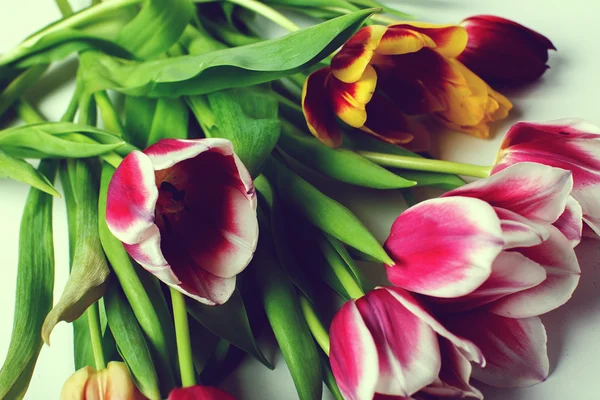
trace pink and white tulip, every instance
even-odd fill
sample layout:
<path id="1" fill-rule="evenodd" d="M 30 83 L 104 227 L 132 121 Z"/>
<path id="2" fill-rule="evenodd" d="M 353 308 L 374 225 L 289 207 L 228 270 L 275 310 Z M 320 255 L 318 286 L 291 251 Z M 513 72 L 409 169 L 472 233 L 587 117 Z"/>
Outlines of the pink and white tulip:
<path id="1" fill-rule="evenodd" d="M 335 316 L 330 329 L 331 344 L 330 355 L 332 370 L 344 398 L 350 400 L 369 400 L 383 396 L 409 397 L 418 392 L 449 396 L 469 395 L 481 398 L 481 394 L 469 384 L 470 360 L 485 366 L 485 360 L 480 350 L 471 342 L 451 333 L 425 310 L 408 292 L 398 288 L 377 288 L 358 299 L 347 302 Z"/>
<path id="2" fill-rule="evenodd" d="M 400 215 L 393 225 L 385 247 L 395 264 L 387 267 L 388 278 L 395 286 L 427 296 L 421 299 L 429 304 L 435 317 L 454 333 L 472 341 L 481 349 L 488 362 L 487 368 L 475 367 L 474 376 L 488 384 L 500 386 L 527 386 L 544 380 L 548 374 L 545 330 L 537 316 L 559 307 L 570 298 L 579 281 L 580 269 L 573 248 L 580 241 L 582 229 L 582 213 L 578 204 L 570 195 L 573 188 L 573 179 L 570 171 L 535 163 L 522 162 L 497 172 L 491 176 L 451 191 L 440 198 L 422 202 Z"/>
<path id="3" fill-rule="evenodd" d="M 568 170 L 572 172 L 574 185 L 572 193 L 573 198 L 580 204 L 583 211 L 583 219 L 598 235 L 600 232 L 600 128 L 586 121 L 575 119 L 565 119 L 542 123 L 533 123 L 521 122 L 514 125 L 507 133 L 503 140 L 493 173 L 497 172 L 511 165 L 521 162 L 534 162 Z"/>
<path id="4" fill-rule="evenodd" d="M 172 390 L 167 400 L 236 400 L 233 396 L 217 387 L 196 385 L 191 387 L 177 388 Z"/>
<path id="5" fill-rule="evenodd" d="M 108 188 L 106 218 L 109 229 L 123 244 L 128 253 L 143 267 L 168 285 L 204 304 L 214 305 L 226 302 L 235 290 L 236 275 L 243 271 L 252 258 L 258 239 L 258 225 L 256 213 L 257 199 L 251 176 L 233 150 L 232 143 L 224 139 L 208 139 L 190 140 L 164 139 L 144 150 L 131 152 L 117 168 Z"/>

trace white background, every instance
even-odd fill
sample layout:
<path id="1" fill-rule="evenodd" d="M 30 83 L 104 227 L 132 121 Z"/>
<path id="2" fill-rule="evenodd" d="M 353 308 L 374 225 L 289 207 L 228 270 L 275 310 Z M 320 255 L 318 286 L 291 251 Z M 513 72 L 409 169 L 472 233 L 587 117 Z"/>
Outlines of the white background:
<path id="1" fill-rule="evenodd" d="M 568 117 L 582 117 L 600 125 L 600 54 L 598 50 L 600 3 L 594 0 L 405 0 L 397 2 L 405 11 L 434 22 L 452 23 L 474 14 L 494 14 L 512 19 L 531 27 L 548 36 L 559 50 L 550 59 L 551 68 L 540 81 L 525 88 L 504 92 L 516 106 L 509 119 L 498 124 L 495 137 L 486 141 L 451 132 L 442 132 L 436 135 L 433 153 L 444 159 L 484 164 L 492 163 L 501 136 L 510 125 L 520 120 L 539 121 Z M 544 317 L 548 332 L 552 374 L 546 382 L 532 388 L 504 391 L 482 387 L 487 399 L 502 400 L 546 400 L 571 399 L 588 400 L 600 398 L 600 255 L 597 242 L 585 242 L 579 250 L 583 272 L 580 285 L 571 301 L 564 307 Z M 11 334 L 16 276 L 18 231 L 22 209 L 28 189 L 25 185 L 1 179 L 0 191 L 0 361 L 4 360 Z M 297 399 L 284 359 L 269 346 L 264 351 L 275 363 L 276 369 L 270 372 L 249 358 L 235 374 L 227 379 L 225 386 L 240 399 Z M 72 372 L 72 331 L 69 325 L 62 323 L 57 326 L 52 336 L 52 346 L 42 350 L 26 399 L 57 399 L 62 384 Z M 52 0 L 0 0 L 0 53 L 8 50 L 33 31 L 58 18 L 59 13 Z M 384 239 L 394 218 L 401 212 L 403 204 L 397 194 L 363 190 L 337 195 L 362 217 L 380 239 Z M 64 110 L 74 85 L 60 77 L 74 73 L 74 64 L 69 64 L 44 79 L 43 90 L 29 95 L 30 99 L 35 102 L 46 116 L 56 119 Z M 64 207 L 61 201 L 55 201 L 56 268 L 55 299 L 59 297 L 67 278 L 67 237 Z M 84 5 L 83 0 L 78 0 L 75 5 Z M 271 342 L 269 336 L 262 341 Z"/>

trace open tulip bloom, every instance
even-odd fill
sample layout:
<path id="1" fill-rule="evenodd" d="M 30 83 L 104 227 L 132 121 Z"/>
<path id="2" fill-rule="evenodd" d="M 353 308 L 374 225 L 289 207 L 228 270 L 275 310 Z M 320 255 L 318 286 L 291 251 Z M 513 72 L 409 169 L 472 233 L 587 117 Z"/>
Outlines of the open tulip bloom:
<path id="1" fill-rule="evenodd" d="M 106 219 L 110 230 L 123 244 L 128 253 L 142 266 L 168 285 L 203 303 L 212 305 L 225 303 L 234 291 L 236 277 L 250 262 L 258 241 L 258 224 L 256 214 L 257 199 L 252 180 L 247 170 L 234 152 L 231 143 L 224 139 L 210 139 L 188 140 L 164 139 L 144 150 L 131 152 L 116 170 L 108 190 Z"/>

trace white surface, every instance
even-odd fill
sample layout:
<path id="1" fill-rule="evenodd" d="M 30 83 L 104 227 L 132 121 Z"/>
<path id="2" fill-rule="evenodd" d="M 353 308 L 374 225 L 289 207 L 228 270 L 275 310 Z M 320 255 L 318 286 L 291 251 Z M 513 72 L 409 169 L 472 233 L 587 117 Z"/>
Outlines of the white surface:
<path id="1" fill-rule="evenodd" d="M 506 93 L 515 106 L 510 118 L 497 125 L 497 135 L 493 140 L 481 141 L 458 133 L 444 133 L 436 136 L 436 154 L 445 159 L 485 164 L 491 163 L 501 136 L 510 125 L 519 120 L 539 121 L 567 117 L 582 117 L 600 125 L 600 107 L 597 99 L 600 85 L 597 19 L 600 14 L 600 3 L 594 0 L 453 0 L 399 0 L 403 10 L 432 21 L 450 23 L 475 14 L 495 14 L 516 20 L 547 35 L 560 50 L 550 58 L 551 68 L 540 81 L 526 88 Z M 531 388 L 505 391 L 482 388 L 488 400 L 552 400 L 567 399 L 590 400 L 600 398 L 600 347 L 598 343 L 600 336 L 600 253 L 596 242 L 587 242 L 582 245 L 586 259 L 582 264 L 583 276 L 573 299 L 563 308 L 544 317 L 548 332 L 552 373 L 547 382 Z M 11 334 L 16 276 L 18 233 L 21 213 L 28 187 L 3 179 L 0 183 L 0 250 L 2 269 L 0 284 L 0 316 L 4 323 L 0 325 L 0 361 L 4 360 Z M 281 356 L 268 348 L 266 352 L 276 363 L 276 371 L 269 371 L 248 358 L 236 374 L 227 379 L 226 387 L 241 400 L 258 399 L 297 399 L 288 371 Z M 52 336 L 52 346 L 42 350 L 26 400 L 57 399 L 62 384 L 72 372 L 72 332 L 70 326 L 64 323 L 57 326 Z M 59 16 L 52 0 L 0 0 L 0 52 L 7 51 L 26 36 Z M 394 217 L 402 210 L 402 204 L 397 195 L 366 190 L 338 195 L 365 220 L 379 238 L 384 239 Z M 62 201 L 55 201 L 56 271 L 55 298 L 59 297 L 67 277 L 67 237 L 64 207 Z M 39 92 L 30 97 L 47 117 L 56 118 L 63 112 L 73 87 L 68 83 L 38 99 Z M 44 86 L 49 89 L 56 85 L 56 75 L 51 75 Z M 361 207 L 367 200 L 370 208 Z M 80 0 L 74 3 L 85 4 Z"/>

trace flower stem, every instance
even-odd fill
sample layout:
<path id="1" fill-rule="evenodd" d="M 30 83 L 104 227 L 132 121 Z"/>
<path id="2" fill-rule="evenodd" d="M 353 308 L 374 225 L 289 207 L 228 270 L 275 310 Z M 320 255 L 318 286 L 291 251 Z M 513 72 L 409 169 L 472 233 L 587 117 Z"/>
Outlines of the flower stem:
<path id="1" fill-rule="evenodd" d="M 95 364 L 97 370 L 101 370 L 106 368 L 102 345 L 102 335 L 100 325 L 99 311 L 97 301 L 88 308 L 86 312 L 87 314 L 90 337 Z"/>
<path id="2" fill-rule="evenodd" d="M 315 311 L 310 302 L 305 296 L 301 295 L 300 294 L 299 298 L 301 309 L 308 326 L 314 338 L 326 355 L 329 355 L 330 347 L 330 341 L 328 333 Z"/>
<path id="3" fill-rule="evenodd" d="M 279 12 L 271 7 L 265 4 L 255 0 L 226 0 L 231 3 L 235 4 L 253 11 L 258 14 L 268 19 L 277 24 L 283 28 L 291 32 L 295 31 L 300 30 L 299 26 Z"/>
<path id="4" fill-rule="evenodd" d="M 188 317 L 186 308 L 184 295 L 175 289 L 170 288 L 174 318 L 176 337 L 178 355 L 183 388 L 196 385 L 196 378 L 192 354 L 188 321 Z"/>
<path id="5" fill-rule="evenodd" d="M 27 100 L 21 98 L 17 103 L 15 107 L 17 114 L 24 122 L 28 124 L 41 123 L 47 120 L 35 109 L 33 107 Z"/>
<path id="6" fill-rule="evenodd" d="M 55 0 L 55 2 L 64 18 L 65 17 L 67 17 L 73 14 L 73 10 L 68 0 Z"/>
<path id="7" fill-rule="evenodd" d="M 424 158 L 407 156 L 402 156 L 390 154 L 367 151 L 357 151 L 357 153 L 373 162 L 382 166 L 399 168 L 422 171 L 436 172 L 470 176 L 472 177 L 485 178 L 489 176 L 492 167 L 439 160 L 428 159 Z"/>

